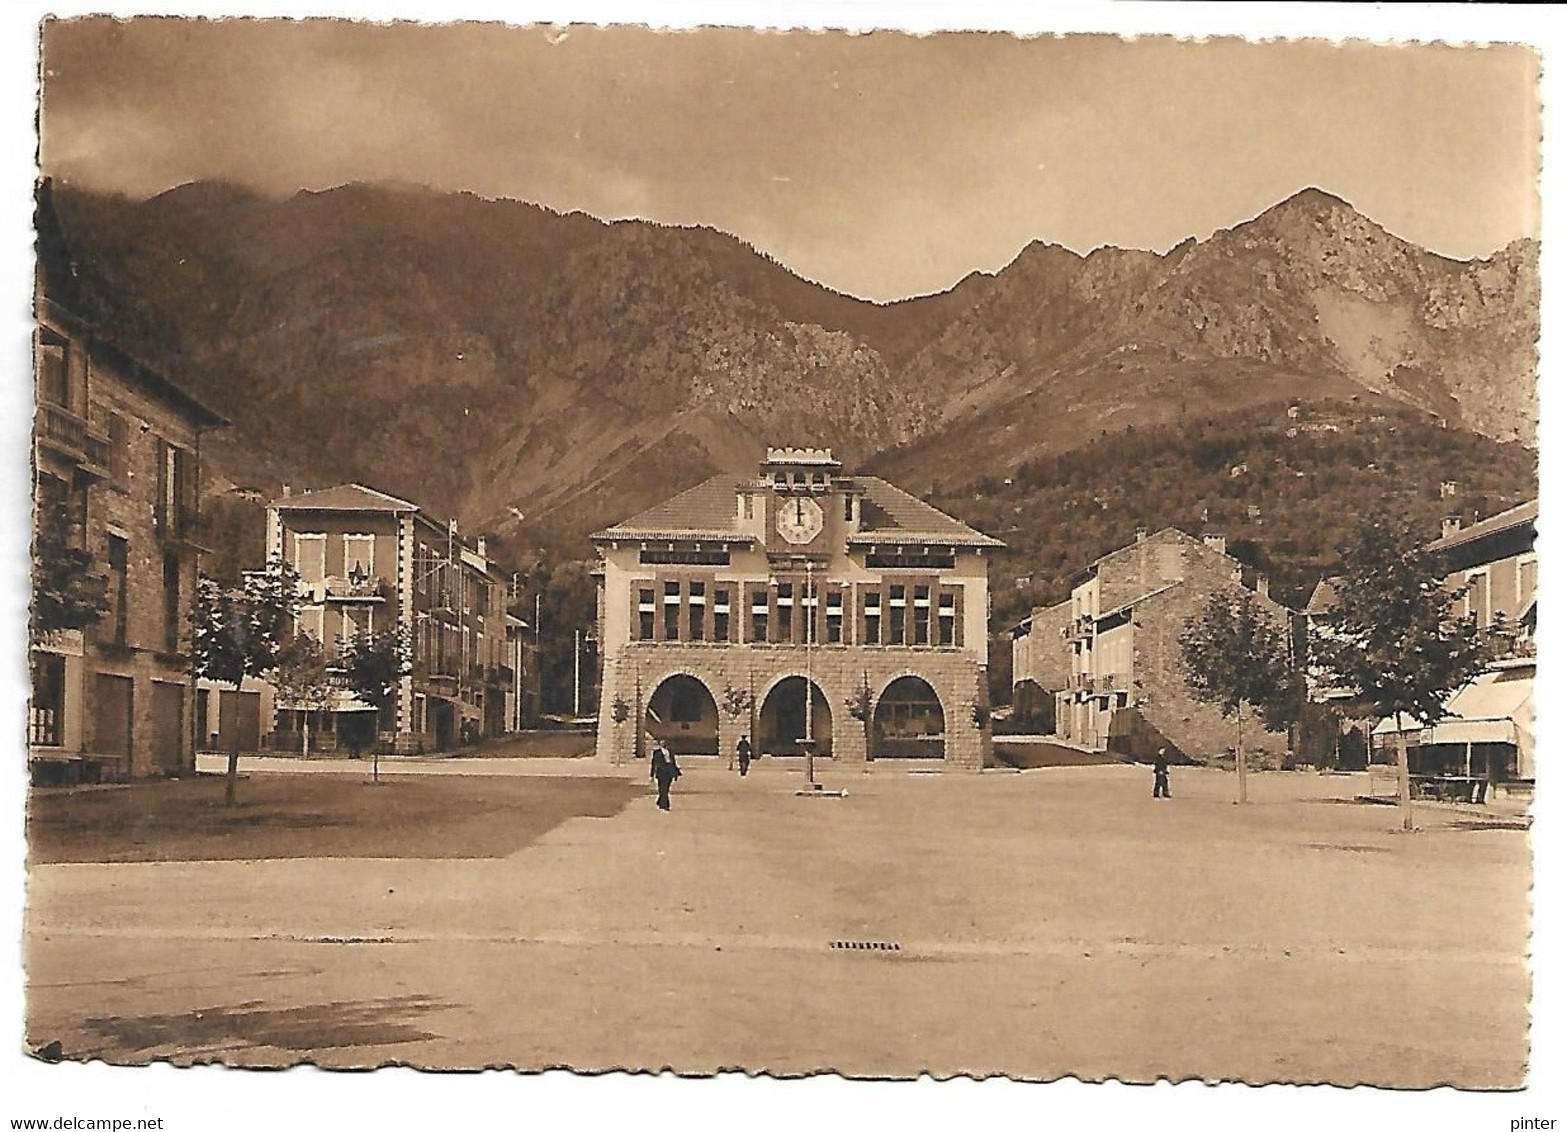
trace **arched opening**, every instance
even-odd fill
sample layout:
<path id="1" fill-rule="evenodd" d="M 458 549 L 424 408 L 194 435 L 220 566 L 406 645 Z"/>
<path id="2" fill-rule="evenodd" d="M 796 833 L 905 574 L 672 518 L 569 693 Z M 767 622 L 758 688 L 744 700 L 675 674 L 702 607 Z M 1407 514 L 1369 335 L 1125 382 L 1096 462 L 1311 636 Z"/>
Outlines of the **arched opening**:
<path id="1" fill-rule="evenodd" d="M 939 699 L 931 685 L 920 677 L 910 675 L 897 678 L 885 689 L 877 703 L 873 719 L 874 739 L 873 750 L 876 758 L 945 758 L 945 714 Z"/>
<path id="2" fill-rule="evenodd" d="M 789 676 L 779 681 L 768 693 L 761 708 L 758 725 L 758 747 L 761 752 L 770 755 L 793 755 L 802 753 L 798 741 L 806 734 L 806 679 L 801 676 Z M 811 695 L 810 730 L 816 742 L 815 753 L 822 756 L 830 755 L 832 746 L 832 724 L 830 707 L 820 687 L 813 682 L 810 686 Z"/>
<path id="3" fill-rule="evenodd" d="M 646 732 L 654 738 L 662 740 L 675 755 L 716 755 L 718 751 L 718 709 L 713 695 L 700 680 L 685 674 L 676 674 L 665 679 L 655 689 L 649 700 L 646 715 Z"/>

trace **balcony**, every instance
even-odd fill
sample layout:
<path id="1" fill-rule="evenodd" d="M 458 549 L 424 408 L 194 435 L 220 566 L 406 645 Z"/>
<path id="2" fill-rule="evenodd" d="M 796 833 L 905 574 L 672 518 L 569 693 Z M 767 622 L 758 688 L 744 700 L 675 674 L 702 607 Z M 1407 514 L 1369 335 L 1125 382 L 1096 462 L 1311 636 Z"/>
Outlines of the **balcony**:
<path id="1" fill-rule="evenodd" d="M 46 401 L 39 401 L 35 421 L 35 433 L 37 441 L 73 462 L 85 472 L 102 478 L 107 477 L 110 458 L 110 450 L 108 438 L 92 430 L 86 420 L 62 406 Z"/>
<path id="2" fill-rule="evenodd" d="M 509 688 L 514 685 L 514 670 L 508 666 L 491 666 L 486 671 L 486 680 L 492 687 Z"/>
<path id="3" fill-rule="evenodd" d="M 366 603 L 385 603 L 392 589 L 384 580 L 376 576 L 362 577 L 356 574 L 346 577 L 329 575 L 320 582 L 323 593 L 323 600 L 331 602 Z"/>
<path id="4" fill-rule="evenodd" d="M 160 506 L 155 509 L 155 527 L 158 538 L 166 542 L 179 544 L 192 549 L 210 553 L 213 549 L 205 540 L 208 530 L 208 523 L 192 509 L 180 506 Z"/>

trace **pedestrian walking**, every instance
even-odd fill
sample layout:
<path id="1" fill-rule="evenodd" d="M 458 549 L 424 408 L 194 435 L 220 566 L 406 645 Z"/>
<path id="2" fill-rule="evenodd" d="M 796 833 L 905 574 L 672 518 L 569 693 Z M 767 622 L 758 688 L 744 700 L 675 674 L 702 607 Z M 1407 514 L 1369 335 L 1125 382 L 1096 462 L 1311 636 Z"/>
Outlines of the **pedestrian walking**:
<path id="1" fill-rule="evenodd" d="M 752 748 L 748 736 L 741 736 L 737 743 L 737 759 L 739 767 L 739 773 L 741 777 L 746 777 L 752 758 Z"/>
<path id="2" fill-rule="evenodd" d="M 1169 766 L 1166 754 L 1166 748 L 1160 747 L 1156 755 L 1153 764 L 1153 798 L 1170 798 L 1169 787 Z"/>
<path id="3" fill-rule="evenodd" d="M 669 789 L 673 782 L 680 777 L 681 772 L 673 755 L 661 739 L 653 749 L 650 761 L 650 775 L 655 781 L 658 787 L 657 806 L 664 811 L 670 811 Z"/>

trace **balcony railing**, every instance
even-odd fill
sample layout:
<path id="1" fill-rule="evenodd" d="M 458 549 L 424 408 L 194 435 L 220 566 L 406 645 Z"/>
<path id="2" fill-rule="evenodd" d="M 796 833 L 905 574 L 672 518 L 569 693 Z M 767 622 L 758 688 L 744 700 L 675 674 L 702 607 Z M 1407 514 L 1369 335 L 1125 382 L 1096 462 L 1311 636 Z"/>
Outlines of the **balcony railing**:
<path id="1" fill-rule="evenodd" d="M 381 602 L 386 600 L 389 588 L 382 578 L 376 577 L 361 579 L 328 575 L 322 582 L 325 600 L 332 601 Z"/>
<path id="2" fill-rule="evenodd" d="M 110 461 L 110 448 L 108 439 L 92 430 L 86 420 L 62 406 L 46 401 L 39 401 L 35 423 L 37 439 L 92 471 L 105 474 Z"/>

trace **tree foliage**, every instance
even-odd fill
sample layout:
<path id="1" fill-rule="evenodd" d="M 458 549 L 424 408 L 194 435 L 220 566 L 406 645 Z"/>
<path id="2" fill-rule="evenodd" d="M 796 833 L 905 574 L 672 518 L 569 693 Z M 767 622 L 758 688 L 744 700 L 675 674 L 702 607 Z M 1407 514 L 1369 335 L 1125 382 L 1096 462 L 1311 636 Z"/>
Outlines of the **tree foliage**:
<path id="1" fill-rule="evenodd" d="M 238 688 L 246 677 L 263 677 L 276 669 L 285 643 L 291 635 L 298 602 L 298 575 L 287 563 L 274 557 L 262 569 L 246 572 L 238 586 L 226 586 L 207 576 L 199 580 L 190 616 L 192 632 L 191 663 L 196 675 Z"/>
<path id="2" fill-rule="evenodd" d="M 1406 524 L 1374 519 L 1363 522 L 1340 550 L 1339 605 L 1323 619 L 1326 631 L 1312 638 L 1313 661 L 1331 674 L 1334 682 L 1384 717 L 1407 715 L 1428 727 L 1443 717 L 1448 698 L 1477 674 L 1486 662 L 1486 648 L 1479 629 L 1472 620 L 1455 616 L 1455 594 L 1444 586 L 1445 570 L 1438 558 L 1424 548 L 1418 533 Z"/>
<path id="3" fill-rule="evenodd" d="M 1180 638 L 1188 685 L 1196 699 L 1218 705 L 1226 717 L 1237 717 L 1243 704 L 1261 711 L 1273 731 L 1288 725 L 1288 707 L 1297 686 L 1286 629 L 1265 612 L 1249 591 L 1228 592 L 1222 590 L 1212 594 L 1200 615 L 1189 622 Z"/>
<path id="4" fill-rule="evenodd" d="M 408 634 L 393 627 L 376 633 L 360 634 L 344 643 L 341 664 L 349 686 L 357 696 L 384 713 L 395 701 L 400 679 L 412 673 L 412 649 Z"/>
<path id="5" fill-rule="evenodd" d="M 277 690 L 281 707 L 310 712 L 319 711 L 330 706 L 332 687 L 329 658 L 321 643 L 308 633 L 295 633 L 280 649 L 272 681 Z"/>
<path id="6" fill-rule="evenodd" d="M 732 684 L 726 684 L 723 690 L 719 706 L 732 720 L 737 720 L 743 715 L 750 711 L 753 705 L 753 695 L 748 689 L 738 687 Z"/>
<path id="7" fill-rule="evenodd" d="M 40 499 L 33 551 L 32 627 L 36 636 L 60 630 L 81 630 L 93 625 L 108 612 L 107 579 L 87 550 L 71 544 L 72 522 L 68 508 L 63 502 L 45 503 Z"/>

